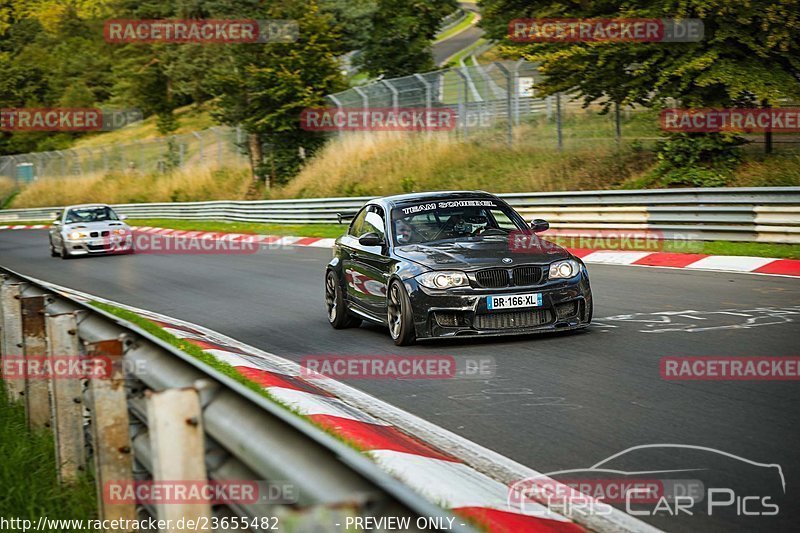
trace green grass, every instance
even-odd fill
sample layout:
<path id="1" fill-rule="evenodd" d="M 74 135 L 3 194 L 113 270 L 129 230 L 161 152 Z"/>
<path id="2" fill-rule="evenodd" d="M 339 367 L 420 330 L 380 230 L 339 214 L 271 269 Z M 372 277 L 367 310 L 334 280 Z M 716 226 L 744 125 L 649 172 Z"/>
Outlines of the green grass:
<path id="1" fill-rule="evenodd" d="M 30 225 L 51 224 L 53 220 L 25 221 L 26 220 L 19 221 L 13 220 L 15 221 L 10 221 L 0 222 L 0 226 Z"/>
<path id="2" fill-rule="evenodd" d="M 183 230 L 237 233 L 247 233 L 269 235 L 278 235 L 308 237 L 318 237 L 335 238 L 345 233 L 348 223 L 338 224 L 318 224 L 296 225 L 249 223 L 243 222 L 199 221 L 163 219 L 131 219 L 125 221 L 134 226 L 149 226 Z"/>
<path id="3" fill-rule="evenodd" d="M 724 255 L 747 256 L 780 258 L 793 259 L 800 259 L 800 245 L 796 244 L 777 244 L 763 243 L 741 242 L 711 241 L 707 242 L 690 242 L 688 247 L 700 245 L 702 251 L 690 253 L 701 253 L 713 255 Z"/>
<path id="4" fill-rule="evenodd" d="M 31 432 L 27 429 L 23 405 L 8 403 L 4 382 L 0 379 L 0 517 L 28 519 L 35 523 L 42 516 L 53 519 L 95 519 L 97 514 L 95 486 L 89 474 L 84 474 L 74 484 L 64 487 L 58 486 L 52 433 L 49 429 Z"/>
<path id="5" fill-rule="evenodd" d="M 117 130 L 86 135 L 76 141 L 73 148 L 93 147 L 120 143 L 125 144 L 134 141 L 156 138 L 163 136 L 158 131 L 156 125 L 157 117 L 153 115 L 139 122 L 134 123 Z M 199 105 L 191 105 L 176 109 L 174 113 L 178 122 L 178 127 L 174 134 L 184 134 L 206 129 L 216 125 L 210 114 L 210 104 L 206 103 Z"/>

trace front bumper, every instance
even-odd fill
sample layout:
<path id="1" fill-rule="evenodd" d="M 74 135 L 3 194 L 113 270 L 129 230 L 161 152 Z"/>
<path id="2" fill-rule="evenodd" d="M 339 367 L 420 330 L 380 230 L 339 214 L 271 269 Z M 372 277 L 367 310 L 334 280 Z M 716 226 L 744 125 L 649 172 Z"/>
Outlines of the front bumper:
<path id="1" fill-rule="evenodd" d="M 442 291 L 431 290 L 418 285 L 415 280 L 407 280 L 406 284 L 413 310 L 417 339 L 480 336 L 490 336 L 537 333 L 583 328 L 590 324 L 592 309 L 592 296 L 588 277 L 583 268 L 581 273 L 572 279 L 547 282 L 543 285 L 530 287 L 509 287 L 501 289 L 485 289 L 467 288 Z M 539 292 L 542 296 L 542 306 L 500 310 L 487 310 L 487 295 L 509 295 Z"/>
<path id="2" fill-rule="evenodd" d="M 130 235 L 115 237 L 86 238 L 76 239 L 67 239 L 64 241 L 70 255 L 76 256 L 81 255 L 103 254 L 124 253 L 133 250 L 133 236 Z"/>

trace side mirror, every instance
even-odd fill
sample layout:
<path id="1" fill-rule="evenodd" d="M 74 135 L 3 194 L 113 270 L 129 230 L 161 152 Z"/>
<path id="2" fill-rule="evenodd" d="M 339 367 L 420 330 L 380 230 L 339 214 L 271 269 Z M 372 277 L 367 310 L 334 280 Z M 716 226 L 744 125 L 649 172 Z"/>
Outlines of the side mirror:
<path id="1" fill-rule="evenodd" d="M 536 233 L 545 231 L 549 229 L 549 224 L 546 220 L 540 219 L 535 219 L 530 222 L 530 226 L 532 230 Z"/>
<path id="2" fill-rule="evenodd" d="M 122 221 L 126 220 L 128 218 L 127 215 L 121 214 L 122 215 L 118 215 L 119 220 Z"/>
<path id="3" fill-rule="evenodd" d="M 52 224 L 55 226 L 59 226 L 61 225 L 61 221 L 57 219 L 55 220 L 54 220 Z"/>
<path id="4" fill-rule="evenodd" d="M 378 234 L 374 232 L 370 232 L 363 235 L 359 238 L 359 244 L 363 246 L 380 246 L 384 244 L 384 239 Z"/>

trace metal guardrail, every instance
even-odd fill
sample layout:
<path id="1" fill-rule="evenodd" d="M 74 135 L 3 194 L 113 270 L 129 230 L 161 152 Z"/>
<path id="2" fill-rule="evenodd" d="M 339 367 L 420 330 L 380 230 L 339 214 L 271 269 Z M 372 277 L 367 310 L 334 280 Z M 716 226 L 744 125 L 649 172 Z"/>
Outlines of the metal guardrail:
<path id="1" fill-rule="evenodd" d="M 452 516 L 379 469 L 370 459 L 274 402 L 132 324 L 13 271 L 0 267 L 0 345 L 5 364 L 10 358 L 57 357 L 107 356 L 114 362 L 111 376 L 86 380 L 89 393 L 81 398 L 82 380 L 73 376 L 68 379 L 5 379 L 11 401 L 24 402 L 30 428 L 52 427 L 56 434 L 56 454 L 60 481 L 73 480 L 89 461 L 93 461 L 98 488 L 100 519 L 134 519 L 149 515 L 159 519 L 203 515 L 202 505 L 146 505 L 135 507 L 133 503 L 109 503 L 105 486 L 109 481 L 176 480 L 250 481 L 292 485 L 295 497 L 293 502 L 230 503 L 205 509 L 205 515 L 249 518 L 277 517 L 280 531 L 336 531 L 334 524 L 350 517 L 410 517 L 412 526 L 420 516 L 445 518 Z M 84 447 L 84 404 L 91 411 L 91 448 Z M 474 531 L 457 525 L 458 531 Z"/>
<path id="2" fill-rule="evenodd" d="M 499 195 L 526 216 L 547 219 L 560 233 L 593 230 L 647 230 L 666 239 L 749 241 L 780 243 L 800 243 L 800 187 L 764 187 L 760 188 L 719 188 L 513 193 Z M 244 222 L 304 224 L 313 223 L 337 223 L 337 213 L 353 213 L 371 197 L 335 198 L 256 201 L 220 201 L 175 203 L 115 204 L 117 211 L 132 218 L 155 218 Z M 61 207 L 1 210 L 0 225 L 22 220 L 49 220 Z"/>

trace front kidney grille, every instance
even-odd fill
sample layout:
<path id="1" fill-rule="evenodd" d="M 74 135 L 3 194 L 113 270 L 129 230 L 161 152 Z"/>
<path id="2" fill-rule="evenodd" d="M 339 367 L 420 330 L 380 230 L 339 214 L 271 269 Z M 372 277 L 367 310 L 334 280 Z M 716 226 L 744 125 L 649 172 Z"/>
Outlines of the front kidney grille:
<path id="1" fill-rule="evenodd" d="M 535 266 L 521 266 L 513 269 L 513 276 L 514 284 L 518 286 L 529 285 L 535 285 L 541 283 L 542 271 L 541 267 Z"/>
<path id="2" fill-rule="evenodd" d="M 485 288 L 502 288 L 512 286 L 524 286 L 540 284 L 543 280 L 543 272 L 541 267 L 530 265 L 524 265 L 509 269 L 497 268 L 481 270 L 475 273 L 475 278 L 479 286 Z"/>
<path id="3" fill-rule="evenodd" d="M 481 287 L 488 288 L 497 288 L 508 287 L 510 281 L 507 269 L 494 268 L 496 269 L 487 269 L 476 272 L 476 281 Z"/>
<path id="4" fill-rule="evenodd" d="M 475 316 L 475 325 L 476 329 L 507 329 L 533 327 L 549 323 L 552 319 L 551 311 L 545 309 L 540 310 L 524 311 L 501 312 L 478 315 Z"/>

